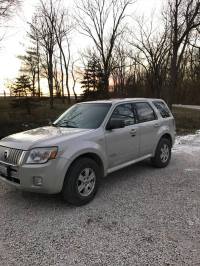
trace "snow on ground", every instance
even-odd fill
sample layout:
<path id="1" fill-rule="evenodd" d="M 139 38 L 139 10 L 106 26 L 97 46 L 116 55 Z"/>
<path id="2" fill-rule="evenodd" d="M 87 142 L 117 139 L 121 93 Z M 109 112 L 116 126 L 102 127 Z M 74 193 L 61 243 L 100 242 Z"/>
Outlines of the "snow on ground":
<path id="1" fill-rule="evenodd" d="M 192 134 L 184 136 L 177 136 L 176 139 L 175 144 L 173 148 L 173 153 L 177 155 L 178 156 L 183 156 L 187 158 L 193 162 L 191 167 L 186 166 L 186 168 L 183 167 L 184 172 L 186 172 L 189 174 L 194 174 L 192 173 L 200 174 L 200 159 L 199 161 L 200 155 L 200 130 L 199 130 L 194 134 Z"/>
<path id="2" fill-rule="evenodd" d="M 184 136 L 177 136 L 176 139 L 175 144 L 173 150 L 173 152 L 182 152 L 186 153 L 193 154 L 194 151 L 200 151 L 200 130 L 199 130 L 194 134 L 192 134 Z"/>
<path id="3" fill-rule="evenodd" d="M 178 104 L 176 105 L 172 105 L 175 107 L 179 107 L 177 108 L 181 107 L 179 108 L 184 108 L 196 110 L 200 110 L 200 106 L 192 105 L 184 105 Z"/>

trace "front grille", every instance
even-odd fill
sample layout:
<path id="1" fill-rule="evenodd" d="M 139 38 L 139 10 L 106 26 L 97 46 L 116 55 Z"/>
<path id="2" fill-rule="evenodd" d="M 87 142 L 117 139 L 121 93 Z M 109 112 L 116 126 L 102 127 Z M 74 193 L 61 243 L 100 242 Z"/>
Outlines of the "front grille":
<path id="1" fill-rule="evenodd" d="M 10 164 L 14 165 L 18 165 L 23 152 L 22 150 L 12 148 L 8 148 L 3 146 L 0 146 L 0 161 Z"/>

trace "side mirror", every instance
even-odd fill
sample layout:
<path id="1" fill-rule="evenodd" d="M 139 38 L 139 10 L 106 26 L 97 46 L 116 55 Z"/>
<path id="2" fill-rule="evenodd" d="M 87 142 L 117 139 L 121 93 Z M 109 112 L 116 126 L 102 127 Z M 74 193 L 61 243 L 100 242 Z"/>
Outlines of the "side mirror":
<path id="1" fill-rule="evenodd" d="M 52 123 L 51 119 L 47 119 L 48 125 L 51 126 L 52 126 L 53 122 Z"/>
<path id="2" fill-rule="evenodd" d="M 106 130 L 111 130 L 115 129 L 124 128 L 125 126 L 124 120 L 118 119 L 120 120 L 116 119 L 111 119 L 108 123 L 106 127 Z"/>

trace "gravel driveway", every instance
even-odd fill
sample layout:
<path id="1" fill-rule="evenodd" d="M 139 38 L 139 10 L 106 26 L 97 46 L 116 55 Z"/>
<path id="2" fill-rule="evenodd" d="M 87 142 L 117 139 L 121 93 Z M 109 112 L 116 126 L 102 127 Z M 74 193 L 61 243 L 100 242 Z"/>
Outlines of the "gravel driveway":
<path id="1" fill-rule="evenodd" d="M 200 150 L 200 134 L 178 138 L 174 150 L 170 166 L 165 169 L 154 169 L 147 161 L 114 173 L 104 180 L 98 194 L 93 202 L 86 206 L 77 208 L 66 205 L 62 202 L 59 196 L 48 196 L 21 192 L 0 184 L 0 265 L 43 265 L 116 265 L 200 265 Z"/>

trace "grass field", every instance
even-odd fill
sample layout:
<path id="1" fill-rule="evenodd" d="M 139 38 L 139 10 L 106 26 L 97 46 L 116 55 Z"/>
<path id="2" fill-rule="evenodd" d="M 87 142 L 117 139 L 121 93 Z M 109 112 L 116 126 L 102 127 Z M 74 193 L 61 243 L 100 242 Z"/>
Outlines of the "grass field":
<path id="1" fill-rule="evenodd" d="M 0 138 L 1 138 L 10 134 L 33 128 L 35 128 L 39 126 L 48 125 L 50 121 L 53 121 L 68 108 L 67 103 L 63 103 L 60 99 L 55 99 L 54 109 L 50 109 L 48 99 L 43 99 L 39 102 L 38 102 L 36 106 L 31 107 L 31 115 L 27 112 L 26 108 L 21 108 L 19 107 L 15 108 L 11 105 L 13 100 L 8 98 L 6 99 L 0 98 Z"/>
<path id="2" fill-rule="evenodd" d="M 177 134 L 179 135 L 183 135 L 196 132 L 198 130 L 200 130 L 200 110 L 195 110 L 179 107 L 175 107 L 173 108 L 173 112 L 176 122 Z"/>
<path id="3" fill-rule="evenodd" d="M 44 98 L 34 106 L 31 109 L 31 115 L 27 113 L 26 108 L 16 107 L 18 108 L 12 106 L 13 98 L 0 98 L 0 138 L 1 138 L 10 134 L 49 124 L 50 121 L 53 121 L 68 108 L 67 103 L 62 103 L 61 99 L 55 99 L 54 109 L 50 109 L 48 99 Z M 192 133 L 200 129 L 200 110 L 193 110 L 180 107 L 176 107 L 173 109 L 173 113 L 176 119 L 177 134 L 181 135 L 183 134 Z"/>

